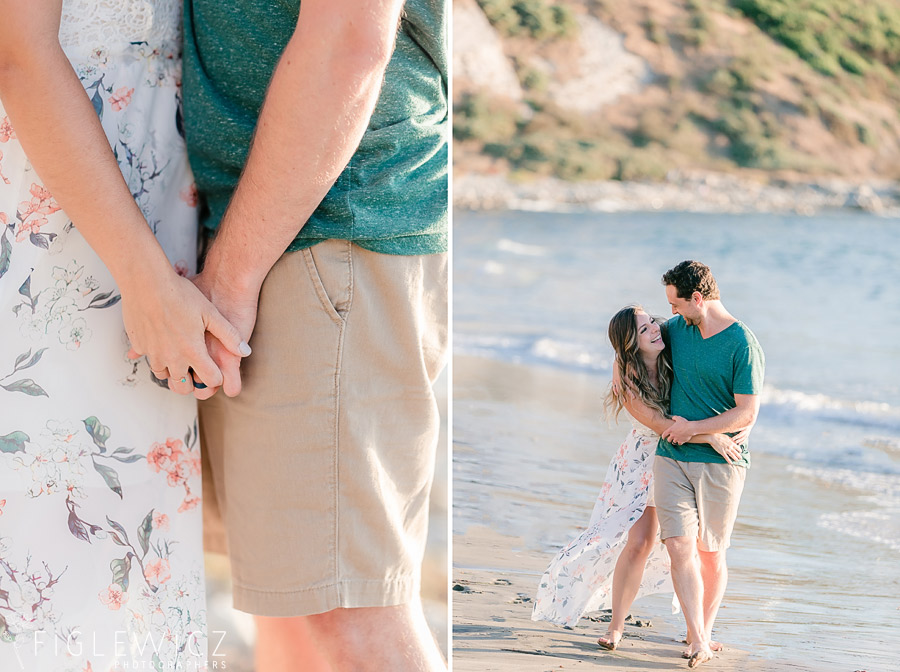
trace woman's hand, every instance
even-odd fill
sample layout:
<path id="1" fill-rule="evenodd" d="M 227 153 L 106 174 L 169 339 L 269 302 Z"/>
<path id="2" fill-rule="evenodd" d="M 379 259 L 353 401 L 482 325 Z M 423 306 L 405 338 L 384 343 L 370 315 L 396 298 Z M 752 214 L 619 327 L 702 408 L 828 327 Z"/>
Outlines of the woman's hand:
<path id="1" fill-rule="evenodd" d="M 712 435 L 704 436 L 704 442 L 708 443 L 730 464 L 741 460 L 743 455 L 740 444 L 735 441 L 735 439 L 725 434 L 714 434 Z M 695 436 L 695 440 L 699 438 Z"/>
<path id="2" fill-rule="evenodd" d="M 733 441 L 740 445 L 745 444 L 748 438 L 753 427 L 751 424 L 750 426 L 740 430 L 732 436 Z"/>
<path id="3" fill-rule="evenodd" d="M 120 282 L 125 327 L 133 350 L 137 355 L 146 355 L 152 372 L 158 379 L 168 379 L 170 390 L 183 395 L 194 393 L 194 386 L 189 368 L 193 370 L 195 380 L 213 388 L 222 385 L 223 374 L 208 353 L 205 337 L 208 332 L 222 343 L 227 350 L 238 357 L 244 356 L 250 352 L 237 330 L 215 307 L 191 281 L 178 275 L 170 267 L 144 276 L 144 282 Z"/>
<path id="4" fill-rule="evenodd" d="M 681 445 L 690 442 L 695 434 L 694 423 L 680 416 L 675 415 L 671 418 L 674 422 L 661 434 L 662 438 L 670 442 L 674 445 Z"/>

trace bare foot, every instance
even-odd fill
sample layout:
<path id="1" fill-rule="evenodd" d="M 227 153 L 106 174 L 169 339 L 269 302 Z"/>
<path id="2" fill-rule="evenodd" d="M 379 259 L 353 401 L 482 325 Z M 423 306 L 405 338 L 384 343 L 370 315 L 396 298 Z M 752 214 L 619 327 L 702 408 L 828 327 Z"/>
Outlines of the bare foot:
<path id="1" fill-rule="evenodd" d="M 692 669 L 703 663 L 710 661 L 714 657 L 712 652 L 708 646 L 704 646 L 691 654 L 688 659 L 688 667 Z"/>
<path id="2" fill-rule="evenodd" d="M 714 652 L 720 652 L 724 650 L 724 645 L 720 642 L 714 641 L 710 641 L 709 646 L 710 650 Z M 683 658 L 688 659 L 692 656 L 689 649 L 684 649 L 682 656 Z M 686 639 L 682 641 L 689 644 Z"/>
<path id="3" fill-rule="evenodd" d="M 597 642 L 600 647 L 606 650 L 612 651 L 616 650 L 620 643 L 623 636 L 623 632 L 612 630 L 608 630 L 606 635 L 599 638 Z"/>

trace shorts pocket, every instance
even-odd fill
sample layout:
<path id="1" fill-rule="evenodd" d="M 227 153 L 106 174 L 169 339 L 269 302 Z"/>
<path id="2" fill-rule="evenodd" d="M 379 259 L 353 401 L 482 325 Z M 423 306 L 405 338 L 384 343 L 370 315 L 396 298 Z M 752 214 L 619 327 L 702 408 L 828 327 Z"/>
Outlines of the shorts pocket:
<path id="1" fill-rule="evenodd" d="M 353 290 L 352 245 L 350 241 L 332 239 L 324 241 L 301 251 L 312 283 L 323 309 L 337 324 L 344 324 L 352 302 Z"/>

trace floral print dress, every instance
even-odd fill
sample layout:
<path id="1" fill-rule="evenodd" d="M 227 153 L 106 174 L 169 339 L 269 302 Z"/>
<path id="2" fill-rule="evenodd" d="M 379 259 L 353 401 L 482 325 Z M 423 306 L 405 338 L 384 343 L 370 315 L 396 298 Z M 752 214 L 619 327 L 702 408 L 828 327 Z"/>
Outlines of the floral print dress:
<path id="1" fill-rule="evenodd" d="M 194 398 L 175 395 L 155 382 L 144 359 L 129 359 L 119 293 L 113 279 L 30 165 L 4 110 L 0 106 L 0 669 L 4 672 L 206 669 L 207 646 L 202 543 L 200 458 Z M 197 243 L 196 197 L 180 130 L 179 104 L 181 3 L 173 0 L 65 0 L 58 38 L 98 115 L 130 189 L 172 263 L 184 274 L 194 271 Z"/>
<path id="2" fill-rule="evenodd" d="M 643 514 L 646 506 L 653 506 L 653 463 L 659 436 L 649 428 L 632 419 L 633 428 L 610 463 L 603 486 L 594 507 L 588 527 L 557 554 L 541 578 L 534 604 L 532 619 L 549 621 L 567 627 L 574 627 L 583 614 L 612 607 L 612 591 L 613 575 L 617 560 L 626 543 L 629 529 Z M 671 581 L 669 556 L 659 540 L 648 558 L 637 597 L 659 592 L 675 592 Z"/>

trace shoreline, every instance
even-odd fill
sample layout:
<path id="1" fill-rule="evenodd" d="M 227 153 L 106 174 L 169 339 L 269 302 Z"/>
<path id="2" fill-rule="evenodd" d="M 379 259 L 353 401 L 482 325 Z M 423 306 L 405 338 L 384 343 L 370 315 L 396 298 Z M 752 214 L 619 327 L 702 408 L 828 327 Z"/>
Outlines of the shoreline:
<path id="1" fill-rule="evenodd" d="M 525 550 L 525 540 L 502 535 L 486 527 L 470 526 L 465 533 L 454 535 L 453 604 L 453 672 L 545 672 L 549 670 L 573 670 L 594 667 L 615 670 L 688 670 L 687 663 L 680 655 L 684 645 L 676 640 L 684 633 L 676 632 L 666 623 L 655 620 L 639 602 L 633 609 L 622 644 L 614 653 L 600 649 L 594 642 L 605 631 L 602 614 L 585 615 L 574 629 L 566 629 L 547 622 L 531 620 L 532 601 L 537 582 L 548 561 L 548 555 Z M 811 670 L 796 662 L 756 657 L 749 651 L 726 644 L 725 649 L 712 660 L 696 669 L 726 672 L 798 672 Z"/>
<path id="2" fill-rule="evenodd" d="M 611 457 L 622 438 L 623 427 L 601 422 L 602 376 L 532 363 L 502 362 L 477 355 L 454 356 L 455 393 L 453 584 L 454 671 L 459 672 L 542 672 L 584 669 L 687 670 L 677 638 L 684 635 L 683 616 L 671 614 L 670 595 L 648 595 L 635 602 L 623 646 L 615 652 L 601 651 L 594 642 L 605 630 L 606 624 L 584 618 L 574 630 L 531 620 L 532 604 L 540 577 L 558 548 L 584 526 Z M 771 417 L 759 427 L 758 443 L 729 554 L 729 584 L 714 634 L 727 649 L 699 669 L 810 672 L 894 669 L 888 664 L 891 618 L 897 608 L 889 587 L 897 582 L 895 553 L 878 543 L 822 530 L 823 516 L 869 516 L 872 508 L 857 486 L 833 483 L 803 474 L 799 467 L 819 468 L 793 455 L 764 448 L 775 439 L 771 423 L 784 428 L 784 422 Z M 636 627 L 636 621 L 650 621 L 651 627 Z"/>
<path id="3" fill-rule="evenodd" d="M 465 174 L 454 175 L 453 206 L 461 210 L 476 211 L 516 210 L 546 212 L 624 212 L 657 211 L 735 214 L 756 213 L 814 215 L 819 213 L 840 211 L 865 212 L 884 217 L 900 217 L 900 183 L 889 180 L 850 180 L 842 178 L 821 178 L 801 180 L 772 179 L 764 183 L 730 174 L 699 171 L 671 171 L 663 182 L 622 182 L 616 181 L 568 182 L 554 178 L 541 178 L 528 181 L 514 181 L 505 175 Z"/>

